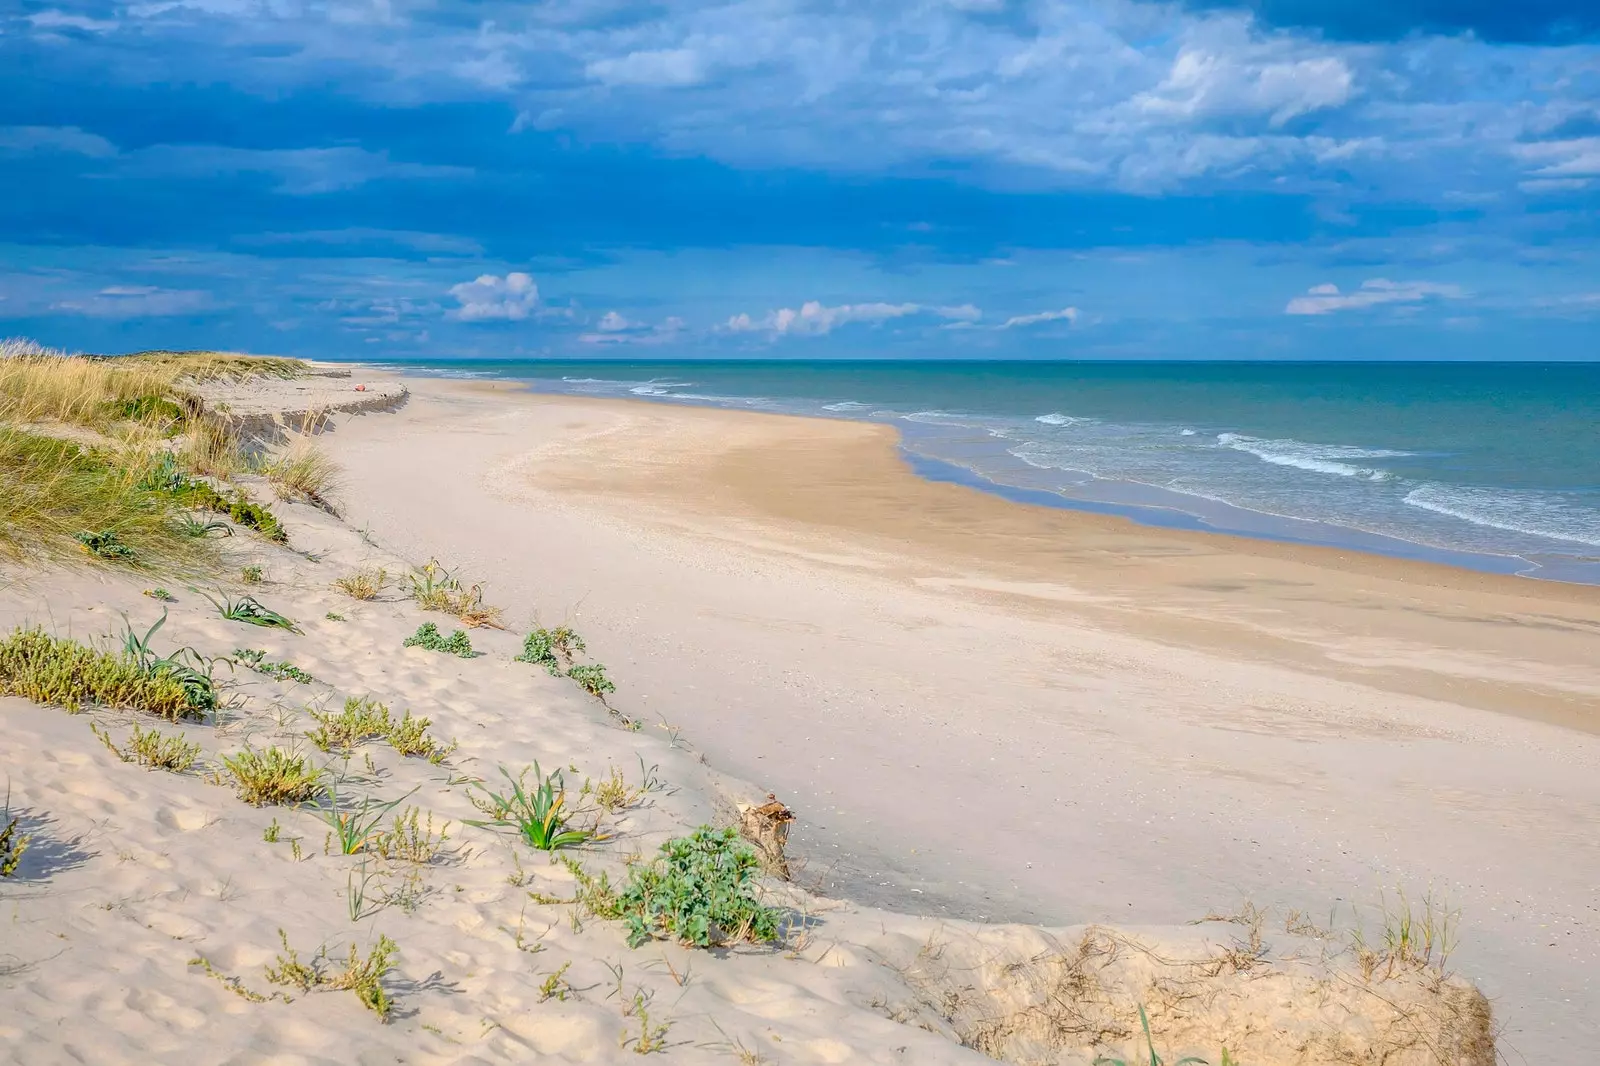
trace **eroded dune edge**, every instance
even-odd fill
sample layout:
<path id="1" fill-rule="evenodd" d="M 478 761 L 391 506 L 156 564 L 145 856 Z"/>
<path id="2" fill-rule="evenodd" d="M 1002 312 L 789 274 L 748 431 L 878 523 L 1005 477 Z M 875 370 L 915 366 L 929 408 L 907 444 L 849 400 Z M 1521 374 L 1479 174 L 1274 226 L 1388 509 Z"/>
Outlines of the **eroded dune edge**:
<path id="1" fill-rule="evenodd" d="M 10 408 L 8 479 L 38 478 L 36 439 L 66 440 L 202 526 L 187 560 L 160 543 L 89 529 L 12 540 L 0 595 L 0 661 L 7 874 L 0 882 L 0 1041 L 27 1062 L 598 1062 L 656 1053 L 684 1061 L 1081 1063 L 1193 1056 L 1251 1066 L 1312 1063 L 1475 1064 L 1495 1061 L 1488 1001 L 1446 969 L 1447 917 L 1411 901 L 1363 941 L 1302 916 L 1246 912 L 1173 928 L 1039 927 L 942 921 L 825 899 L 752 864 L 754 852 L 707 834 L 661 858 L 664 843 L 756 821 L 739 815 L 767 797 L 706 765 L 688 738 L 637 728 L 605 703 L 607 676 L 561 633 L 496 628 L 492 575 L 452 574 L 387 550 L 385 529 L 354 529 L 338 517 L 331 470 L 315 475 L 316 432 L 329 418 L 376 417 L 405 398 L 393 382 L 355 386 L 298 368 L 285 378 L 246 373 L 181 389 L 190 406 L 161 425 Z M 526 835 L 509 824 L 519 786 L 536 815 Z M 271 512 L 269 523 L 229 502 L 246 498 Z M 199 483 L 229 499 L 210 509 Z"/>

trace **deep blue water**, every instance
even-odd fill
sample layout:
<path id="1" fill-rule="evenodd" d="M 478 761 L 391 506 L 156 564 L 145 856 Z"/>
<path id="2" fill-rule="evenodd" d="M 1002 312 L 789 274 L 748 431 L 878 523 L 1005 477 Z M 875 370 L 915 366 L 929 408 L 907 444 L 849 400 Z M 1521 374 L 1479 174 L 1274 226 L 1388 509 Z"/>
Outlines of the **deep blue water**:
<path id="1" fill-rule="evenodd" d="M 516 378 L 541 390 L 883 421 L 899 427 L 921 473 L 1022 490 L 1029 498 L 1126 513 L 1141 520 L 1336 545 L 1568 580 L 1600 582 L 1600 363 L 1331 363 L 792 362 L 648 362 L 452 361 L 433 365 L 442 372 Z"/>

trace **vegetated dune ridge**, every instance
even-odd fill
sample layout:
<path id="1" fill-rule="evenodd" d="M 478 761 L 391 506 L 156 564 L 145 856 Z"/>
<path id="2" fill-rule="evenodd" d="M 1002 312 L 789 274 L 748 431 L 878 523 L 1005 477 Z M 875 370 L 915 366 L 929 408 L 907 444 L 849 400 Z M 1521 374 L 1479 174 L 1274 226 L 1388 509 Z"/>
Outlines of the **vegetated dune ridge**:
<path id="1" fill-rule="evenodd" d="M 450 614 L 422 611 L 393 578 L 370 599 L 355 599 L 333 584 L 363 569 L 406 575 L 422 560 L 400 558 L 382 527 L 357 530 L 313 504 L 275 500 L 262 478 L 235 472 L 233 481 L 275 512 L 287 539 L 279 545 L 230 520 L 211 570 L 176 579 L 116 560 L 5 565 L 0 635 L 27 628 L 114 651 L 131 631 L 161 657 L 192 648 L 191 665 L 213 658 L 223 706 L 177 722 L 101 705 L 67 709 L 2 697 L 10 849 L 28 843 L 0 885 L 0 1043 L 15 1062 L 412 1062 L 631 1061 L 634 1053 L 660 1053 L 683 1061 L 940 1063 L 986 1061 L 1087 1063 L 1100 1053 L 1141 1058 L 1143 1008 L 1159 1051 L 1255 1064 L 1346 1062 L 1485 1064 L 1493 1061 L 1487 1002 L 1472 987 L 1440 971 L 1437 942 L 1381 943 L 1365 950 L 1299 916 L 1243 914 L 1188 928 L 1044 928 L 925 919 L 818 897 L 769 877 L 760 902 L 779 910 L 778 940 L 702 950 L 654 937 L 635 947 L 590 877 L 628 884 L 627 861 L 707 823 L 731 823 L 737 801 L 761 802 L 757 789 L 709 769 L 686 737 L 634 729 L 573 681 L 517 659 L 530 618 L 563 604 L 507 604 L 510 629 L 468 628 L 471 658 L 403 644 L 425 621 L 453 631 Z M 562 774 L 572 824 L 599 834 L 551 856 L 490 824 L 479 800 L 531 765 Z M 242 802 L 238 754 L 279 748 L 325 768 L 332 791 L 304 804 L 252 806 Z M 329 742 L 346 705 L 430 720 L 400 746 L 378 733 Z M 183 771 L 147 768 L 132 758 L 137 728 L 199 746 Z M 245 596 L 284 621 L 294 629 L 222 617 Z M 27 681 L 11 658 L 0 683 L 13 689 Z M 391 820 L 415 806 L 413 830 Z"/>

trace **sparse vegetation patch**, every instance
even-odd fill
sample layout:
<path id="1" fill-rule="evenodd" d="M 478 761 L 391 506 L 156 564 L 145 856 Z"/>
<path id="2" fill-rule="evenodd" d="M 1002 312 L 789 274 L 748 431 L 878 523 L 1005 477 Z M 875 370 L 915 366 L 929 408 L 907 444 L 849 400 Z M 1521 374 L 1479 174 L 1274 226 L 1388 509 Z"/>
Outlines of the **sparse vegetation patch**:
<path id="1" fill-rule="evenodd" d="M 90 705 L 138 711 L 171 720 L 198 716 L 215 705 L 214 696 L 182 674 L 184 668 L 170 660 L 142 661 L 131 655 L 104 652 L 64 638 L 53 637 L 36 628 L 19 629 L 0 642 L 0 693 L 66 708 L 75 713 Z"/>
<path id="2" fill-rule="evenodd" d="M 464 658 L 471 658 L 475 654 L 467 635 L 461 630 L 453 631 L 449 637 L 444 637 L 433 622 L 424 622 L 414 634 L 404 639 L 403 647 L 419 647 L 429 650 L 447 653 Z"/>
<path id="3" fill-rule="evenodd" d="M 120 748 L 107 732 L 92 724 L 91 729 L 110 751 L 125 763 L 137 763 L 151 769 L 159 769 L 177 773 L 184 772 L 192 767 L 202 752 L 201 746 L 187 741 L 181 736 L 167 736 L 153 729 L 145 731 L 135 724 L 128 740 Z"/>
<path id="4" fill-rule="evenodd" d="M 312 766 L 308 758 L 277 747 L 272 747 L 259 752 L 248 748 L 223 759 L 225 770 L 232 777 L 241 800 L 254 806 L 273 805 L 290 805 L 312 801 L 324 794 L 323 771 Z"/>
<path id="5" fill-rule="evenodd" d="M 383 591 L 388 579 L 388 573 L 382 568 L 364 568 L 334 580 L 333 586 L 356 600 L 368 601 L 373 599 Z"/>

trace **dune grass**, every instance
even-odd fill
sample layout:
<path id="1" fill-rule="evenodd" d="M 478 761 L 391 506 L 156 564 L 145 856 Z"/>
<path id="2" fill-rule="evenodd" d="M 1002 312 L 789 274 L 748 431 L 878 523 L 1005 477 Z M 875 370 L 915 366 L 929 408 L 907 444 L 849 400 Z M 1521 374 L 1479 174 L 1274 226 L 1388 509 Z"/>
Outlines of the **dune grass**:
<path id="1" fill-rule="evenodd" d="M 116 654 L 95 649 L 69 639 L 52 637 L 37 628 L 16 630 L 0 642 L 0 693 L 65 708 L 75 713 L 90 705 L 138 711 L 173 721 L 199 717 L 208 709 L 206 695 L 191 682 L 186 668 L 170 659 L 142 659 L 128 653 Z"/>
<path id="2" fill-rule="evenodd" d="M 322 412 L 313 412 L 306 415 L 299 430 L 289 432 L 284 441 L 265 456 L 258 466 L 258 471 L 266 477 L 280 499 L 308 502 L 335 515 L 337 511 L 330 497 L 338 482 L 339 467 L 315 441 L 313 434 L 324 419 Z"/>
<path id="3" fill-rule="evenodd" d="M 215 549 L 203 540 L 187 535 L 182 527 L 183 507 L 176 497 L 147 487 L 142 465 L 119 465 L 111 456 L 84 448 L 77 444 L 0 425 L 0 528 L 0 554 L 15 560 L 70 557 L 75 554 L 110 563 L 191 571 L 215 565 Z"/>
<path id="4" fill-rule="evenodd" d="M 153 352 L 117 357 L 71 355 L 18 337 L 0 341 L 0 420 L 19 422 L 57 421 L 101 429 L 124 418 L 145 421 L 182 421 L 199 414 L 201 404 L 183 386 L 188 383 L 222 378 L 293 377 L 305 372 L 305 363 L 295 360 L 204 351 L 188 352 Z"/>
<path id="5" fill-rule="evenodd" d="M 387 571 L 381 568 L 364 568 L 339 578 L 333 582 L 333 586 L 352 598 L 363 601 L 369 601 L 377 597 L 386 585 L 388 577 Z"/>

